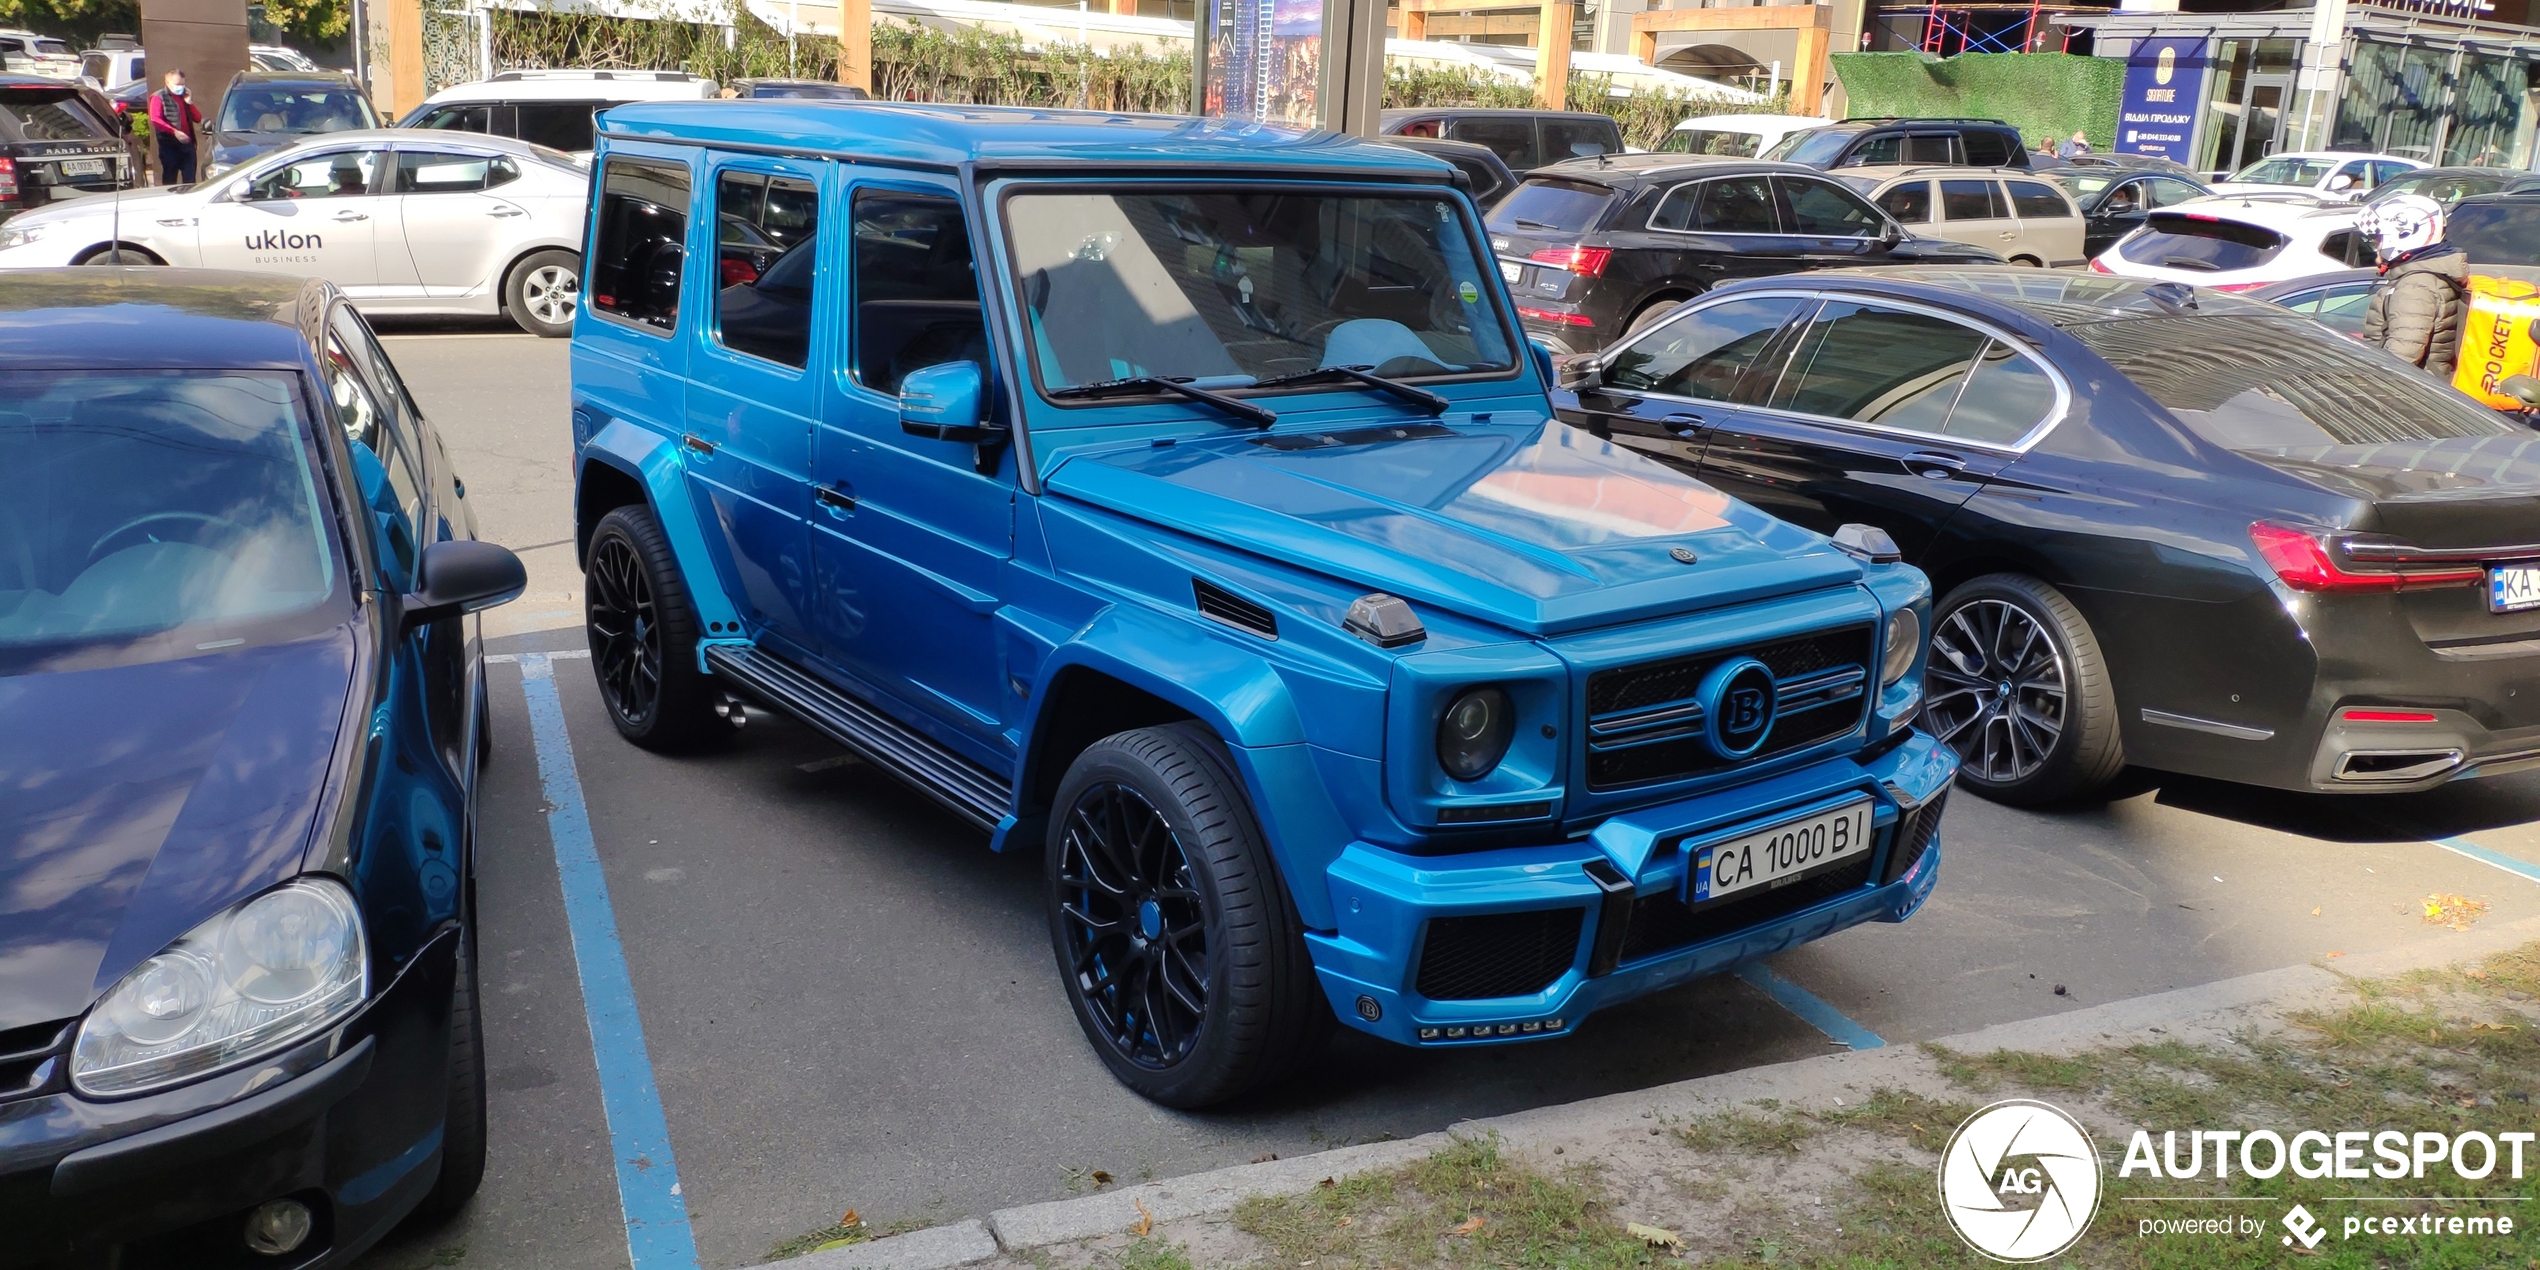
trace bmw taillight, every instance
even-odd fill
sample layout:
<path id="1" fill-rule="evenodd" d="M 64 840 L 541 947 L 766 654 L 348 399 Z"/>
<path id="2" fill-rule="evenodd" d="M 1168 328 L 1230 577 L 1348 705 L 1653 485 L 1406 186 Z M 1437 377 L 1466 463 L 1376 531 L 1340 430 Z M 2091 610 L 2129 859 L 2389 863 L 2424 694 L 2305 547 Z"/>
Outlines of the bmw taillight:
<path id="1" fill-rule="evenodd" d="M 2249 529 L 2255 548 L 2280 580 L 2295 590 L 2314 592 L 2388 592 L 2480 582 L 2484 575 L 2480 568 L 2376 571 L 2368 573 L 2351 571 L 2336 563 L 2317 534 L 2267 522 L 2255 522 Z"/>
<path id="2" fill-rule="evenodd" d="M 1600 277 L 1611 256 L 1611 248 L 1572 246 L 1574 247 L 1544 249 L 1533 252 L 1527 258 L 1530 263 L 1566 270 L 1590 278 Z"/>
<path id="3" fill-rule="evenodd" d="M 2089 263 L 2089 270 L 2104 274 L 2113 274 L 2114 271 L 2107 266 L 2098 258 L 2093 258 Z"/>

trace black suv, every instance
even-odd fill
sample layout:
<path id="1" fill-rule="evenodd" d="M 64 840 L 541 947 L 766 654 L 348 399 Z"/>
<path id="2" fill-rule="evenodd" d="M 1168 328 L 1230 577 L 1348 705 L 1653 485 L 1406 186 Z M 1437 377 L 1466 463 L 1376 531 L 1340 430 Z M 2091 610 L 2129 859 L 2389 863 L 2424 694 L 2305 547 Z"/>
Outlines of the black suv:
<path id="1" fill-rule="evenodd" d="M 63 80 L 17 74 L 0 74 L 0 220 L 61 198 L 115 189 L 128 184 L 127 152 L 113 112 L 97 92 Z"/>
<path id="2" fill-rule="evenodd" d="M 1953 242 L 1916 237 L 1856 193 L 1813 169 L 1785 163 L 1666 154 L 1636 154 L 1575 161 L 1537 171 L 1489 212 L 1487 227 L 1526 332 L 1563 353 L 1589 352 L 1653 322 L 1676 304 L 1726 282 L 1833 266 L 2001 263 L 1993 252 Z"/>
<path id="3" fill-rule="evenodd" d="M 1389 136 L 1440 138 L 1482 145 L 1496 153 L 1520 177 L 1544 166 L 1578 158 L 1621 153 L 1626 147 L 1616 120 L 1603 114 L 1540 110 L 1455 107 L 1393 108 L 1380 113 L 1379 133 Z"/>
<path id="4" fill-rule="evenodd" d="M 1996 119 L 1856 117 L 1789 135 L 1760 157 L 1826 170 L 1868 166 L 1958 166 L 2030 168 L 2030 155 L 2016 128 Z"/>

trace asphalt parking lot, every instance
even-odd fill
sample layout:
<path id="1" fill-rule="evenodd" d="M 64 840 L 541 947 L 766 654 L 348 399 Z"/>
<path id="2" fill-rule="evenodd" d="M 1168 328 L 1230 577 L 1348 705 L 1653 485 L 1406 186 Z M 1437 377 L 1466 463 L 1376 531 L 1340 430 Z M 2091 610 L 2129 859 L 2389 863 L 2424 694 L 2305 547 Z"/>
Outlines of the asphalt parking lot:
<path id="1" fill-rule="evenodd" d="M 1703 981 L 1598 1015 L 1564 1040 L 1464 1054 L 1415 1053 L 1345 1034 L 1303 1078 L 1251 1103 L 1199 1116 L 1156 1109 L 1115 1084 L 1081 1038 L 1053 976 L 1035 858 L 989 854 L 983 835 L 802 728 L 760 716 L 718 753 L 670 760 L 621 743 L 607 721 L 580 651 L 580 590 L 572 558 L 565 346 L 485 326 L 389 326 L 385 343 L 452 448 L 487 536 L 523 551 L 531 592 L 487 622 L 496 754 L 483 794 L 479 892 L 492 1132 L 488 1177 L 472 1209 L 448 1225 L 403 1230 L 361 1264 L 379 1270 L 452 1264 L 496 1270 L 630 1266 L 592 1013 L 637 1017 L 670 1148 L 646 1167 L 673 1169 L 701 1266 L 742 1266 L 853 1208 L 872 1224 L 927 1224 L 1090 1187 L 1095 1169 L 1129 1181 L 1443 1128 L 1455 1121 L 1821 1053 L 1836 1044 L 1894 1044 L 2442 934 L 2421 919 L 2426 896 L 2452 893 L 2488 903 L 2482 923 L 2540 914 L 2540 774 L 2380 800 L 2311 798 L 2133 772 L 2106 803 L 2041 815 L 1954 798 L 1935 898 L 1906 925 L 1862 927 L 1774 960 L 1770 974 Z M 557 863 L 560 832 L 571 857 L 578 793 L 633 999 L 593 972 L 592 930 L 568 916 L 597 892 L 591 879 Z M 552 674 L 553 726 L 532 735 L 538 674 Z"/>

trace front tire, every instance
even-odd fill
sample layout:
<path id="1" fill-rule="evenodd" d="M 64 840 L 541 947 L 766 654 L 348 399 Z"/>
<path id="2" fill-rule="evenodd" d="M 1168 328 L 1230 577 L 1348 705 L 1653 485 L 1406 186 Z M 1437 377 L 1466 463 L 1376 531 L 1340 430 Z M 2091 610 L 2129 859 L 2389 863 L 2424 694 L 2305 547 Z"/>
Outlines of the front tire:
<path id="1" fill-rule="evenodd" d="M 586 554 L 586 628 L 593 670 L 613 724 L 626 740 L 650 750 L 675 751 L 692 747 L 717 734 L 711 691 L 697 663 L 698 623 L 683 580 L 657 521 L 646 506 L 630 505 L 611 510 L 596 527 Z"/>
<path id="2" fill-rule="evenodd" d="M 1301 926 L 1241 788 L 1215 738 L 1193 724 L 1118 733 L 1090 746 L 1071 764 L 1055 802 L 1044 872 L 1052 941 L 1071 1005 L 1091 1044 L 1119 1081 L 1154 1102 L 1179 1109 L 1201 1109 L 1239 1096 L 1279 1078 L 1326 1039 L 1332 1019 L 1305 947 Z"/>
<path id="3" fill-rule="evenodd" d="M 459 934 L 456 971 L 452 993 L 449 1066 L 441 1165 L 433 1186 L 413 1212 L 429 1221 L 448 1218 L 465 1206 L 481 1185 L 486 1159 L 486 1094 L 480 1008 L 478 998 L 473 924 Z"/>
<path id="4" fill-rule="evenodd" d="M 574 253 L 557 249 L 534 253 L 515 266 L 505 286 L 506 311 L 524 331 L 543 338 L 566 338 L 571 334 L 580 294 L 579 257 Z"/>
<path id="5" fill-rule="evenodd" d="M 103 244 L 81 255 L 72 263 L 82 266 L 164 266 L 166 262 L 151 252 L 126 242 Z"/>
<path id="6" fill-rule="evenodd" d="M 1952 590 L 1937 610 L 1927 672 L 1923 726 L 1959 753 L 1960 781 L 1993 800 L 2015 806 L 2035 806 L 2089 793 L 2109 782 L 2124 765 L 2117 708 L 2104 658 L 2087 621 L 2067 597 L 2048 583 L 2012 573 L 1977 578 Z"/>

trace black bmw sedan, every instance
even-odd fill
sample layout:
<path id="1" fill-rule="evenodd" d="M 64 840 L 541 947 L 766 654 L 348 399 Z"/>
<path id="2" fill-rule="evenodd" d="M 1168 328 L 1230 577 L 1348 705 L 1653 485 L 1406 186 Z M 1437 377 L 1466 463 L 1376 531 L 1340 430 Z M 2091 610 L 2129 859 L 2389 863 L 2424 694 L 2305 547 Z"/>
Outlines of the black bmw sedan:
<path id="1" fill-rule="evenodd" d="M 2088 792 L 2128 763 L 2310 792 L 2403 791 L 2540 764 L 2540 436 L 2406 365 L 2271 305 L 2171 284 L 2040 271 L 1903 269 L 1818 273 L 1725 287 L 1599 357 L 1570 362 L 1557 404 L 1570 421 L 1692 472 L 1727 493 L 1820 532 L 1858 521 L 1881 527 L 1939 590 L 1922 725 L 1961 752 L 1963 781 L 2000 801 L 2031 805 Z"/>
<path id="2" fill-rule="evenodd" d="M 1846 186 L 1816 170 L 1796 164 L 1643 153 L 1576 160 L 1538 170 L 1490 211 L 1486 227 L 1528 335 L 1564 354 L 1590 352 L 1648 325 L 1679 303 L 1723 283 L 1837 266 L 1996 263 L 2000 257 L 1981 248 L 1914 235 Z"/>

